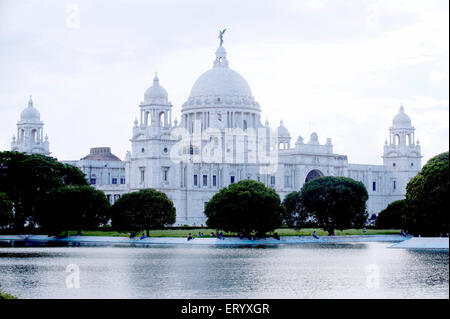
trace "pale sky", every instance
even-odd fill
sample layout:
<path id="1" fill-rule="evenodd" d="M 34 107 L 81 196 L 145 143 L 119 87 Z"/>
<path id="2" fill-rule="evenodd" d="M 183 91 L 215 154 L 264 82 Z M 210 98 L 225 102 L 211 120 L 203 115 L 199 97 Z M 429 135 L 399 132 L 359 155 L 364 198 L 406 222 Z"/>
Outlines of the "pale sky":
<path id="1" fill-rule="evenodd" d="M 173 118 L 180 118 L 181 105 L 187 100 L 192 85 L 201 74 L 212 67 L 219 29 L 228 28 L 223 38 L 230 66 L 246 79 L 262 110 L 262 123 L 267 118 L 274 129 L 282 119 L 292 135 L 292 146 L 300 134 L 307 142 L 313 130 L 318 133 L 320 143 L 325 143 L 327 137 L 332 138 L 335 153 L 347 155 L 351 164 L 382 164 L 381 154 L 392 120 L 402 103 L 411 119 L 422 148 L 423 164 L 431 157 L 449 149 L 449 1 L 426 0 L 323 0 L 245 1 L 241 0 L 137 1 L 122 0 L 94 1 L 48 1 L 0 0 L 0 150 L 8 150 L 21 112 L 26 106 L 30 94 L 45 123 L 44 133 L 48 134 L 52 155 L 60 160 L 76 160 L 87 155 L 91 147 L 110 146 L 113 153 L 123 159 L 126 151 L 131 149 L 130 141 L 134 119 L 139 115 L 138 106 L 156 71 L 173 105 Z"/>

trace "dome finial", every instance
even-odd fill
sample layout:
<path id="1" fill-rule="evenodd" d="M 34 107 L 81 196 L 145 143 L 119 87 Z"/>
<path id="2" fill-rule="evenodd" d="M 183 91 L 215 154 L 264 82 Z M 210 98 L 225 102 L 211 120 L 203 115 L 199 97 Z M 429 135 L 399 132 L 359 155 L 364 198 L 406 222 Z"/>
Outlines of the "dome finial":
<path id="1" fill-rule="evenodd" d="M 28 103 L 28 107 L 33 107 L 32 95 L 30 95 Z"/>
<path id="2" fill-rule="evenodd" d="M 159 84 L 159 79 L 156 71 L 155 74 L 155 75 L 153 80 L 154 84 Z"/>

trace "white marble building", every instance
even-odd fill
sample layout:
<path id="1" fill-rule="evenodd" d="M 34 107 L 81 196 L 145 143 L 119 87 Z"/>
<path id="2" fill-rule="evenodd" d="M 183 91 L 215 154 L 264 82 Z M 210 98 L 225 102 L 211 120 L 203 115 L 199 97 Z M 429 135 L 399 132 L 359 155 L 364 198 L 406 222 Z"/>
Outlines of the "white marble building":
<path id="1" fill-rule="evenodd" d="M 290 133 L 282 123 L 273 131 L 267 120 L 263 125 L 260 115 L 260 105 L 256 102 L 246 81 L 240 74 L 230 69 L 225 50 L 221 44 L 216 52 L 213 68 L 203 73 L 194 84 L 187 100 L 182 106 L 180 123 L 172 120 L 172 105 L 168 99 L 168 94 L 155 75 L 153 85 L 144 93 L 144 100 L 139 106 L 140 120 L 135 120 L 131 139 L 132 147 L 125 160 L 127 184 L 130 192 L 149 187 L 164 191 L 174 202 L 177 212 L 177 224 L 202 225 L 206 220 L 203 211 L 205 203 L 221 188 L 244 179 L 258 180 L 275 189 L 283 199 L 288 193 L 300 189 L 305 182 L 315 177 L 327 175 L 351 177 L 364 183 L 369 193 L 368 210 L 369 214 L 376 214 L 394 200 L 404 198 L 408 181 L 421 169 L 421 156 L 419 143 L 415 141 L 414 130 L 410 119 L 405 113 L 402 105 L 389 130 L 390 138 L 385 144 L 382 165 L 349 164 L 346 156 L 333 153 L 333 145 L 329 137 L 325 144 L 320 144 L 317 134 L 313 133 L 307 142 L 300 136 L 292 146 Z"/>
<path id="2" fill-rule="evenodd" d="M 112 203 L 122 194 L 145 188 L 154 188 L 164 192 L 174 201 L 177 217 L 175 225 L 204 225 L 206 220 L 203 212 L 205 203 L 220 189 L 243 179 L 252 179 L 260 181 L 276 190 L 282 199 L 290 192 L 299 190 L 306 181 L 321 176 L 345 176 L 363 182 L 369 194 L 367 209 L 370 215 L 376 214 L 394 200 L 404 198 L 408 181 L 421 169 L 421 154 L 419 142 L 415 137 L 415 130 L 402 105 L 389 130 L 389 139 L 385 142 L 382 165 L 349 164 L 347 156 L 333 153 L 332 141 L 329 137 L 324 144 L 320 143 L 317 133 L 313 132 L 307 142 L 300 136 L 292 144 L 290 132 L 282 123 L 274 130 L 269 126 L 269 121 L 261 122 L 261 108 L 254 98 L 247 82 L 240 74 L 230 69 L 224 48 L 221 44 L 216 51 L 212 69 L 203 73 L 194 84 L 187 100 L 182 106 L 180 122 L 172 119 L 172 105 L 169 101 L 167 91 L 160 85 L 158 76 L 154 76 L 153 85 L 144 92 L 144 99 L 139 106 L 139 120 L 135 119 L 131 139 L 131 148 L 123 162 L 111 153 L 109 148 L 92 148 L 90 154 L 79 161 L 65 161 L 80 168 L 86 175 L 87 180 L 97 188 L 104 191 Z M 12 149 L 30 153 L 37 152 L 49 155 L 48 140 L 42 141 L 42 123 L 30 100 L 29 107 L 23 111 L 18 125 L 18 141 L 13 138 Z"/>

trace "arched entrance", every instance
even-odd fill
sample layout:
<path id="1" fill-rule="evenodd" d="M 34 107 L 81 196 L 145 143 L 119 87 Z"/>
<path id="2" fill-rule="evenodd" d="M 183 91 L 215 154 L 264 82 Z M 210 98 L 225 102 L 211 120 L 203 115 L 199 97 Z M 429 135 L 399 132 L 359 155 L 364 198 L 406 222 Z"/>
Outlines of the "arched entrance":
<path id="1" fill-rule="evenodd" d="M 311 171 L 307 174 L 307 176 L 304 182 L 308 182 L 314 179 L 324 176 L 324 174 L 319 170 L 315 169 Z"/>

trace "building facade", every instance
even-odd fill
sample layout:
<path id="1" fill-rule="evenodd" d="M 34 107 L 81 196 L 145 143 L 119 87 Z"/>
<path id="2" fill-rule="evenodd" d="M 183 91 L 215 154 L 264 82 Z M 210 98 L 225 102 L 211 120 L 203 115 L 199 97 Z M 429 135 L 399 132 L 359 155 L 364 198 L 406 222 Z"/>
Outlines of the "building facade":
<path id="1" fill-rule="evenodd" d="M 125 176 L 125 168 L 124 163 L 118 157 L 111 153 L 111 147 L 97 147 L 95 148 L 91 148 L 89 154 L 77 161 L 63 161 L 63 163 L 70 164 L 79 168 L 84 173 L 86 178 L 90 185 L 104 192 L 111 205 L 123 194 L 127 192 L 127 188 Z"/>
<path id="2" fill-rule="evenodd" d="M 282 122 L 274 131 L 266 120 L 262 124 L 260 105 L 255 100 L 245 79 L 238 73 L 230 69 L 224 48 L 221 44 L 216 52 L 212 68 L 201 75 L 194 84 L 187 100 L 182 106 L 180 122 L 172 121 L 172 105 L 168 99 L 168 92 L 159 84 L 159 78 L 155 76 L 153 84 L 144 94 L 144 101 L 139 104 L 140 120 L 135 119 L 131 140 L 131 151 L 127 153 L 125 161 L 126 178 L 129 192 L 145 188 L 154 188 L 165 192 L 175 203 L 177 214 L 176 224 L 203 225 L 206 220 L 203 211 L 206 203 L 219 189 L 244 179 L 254 179 L 274 188 L 282 199 L 289 193 L 300 189 L 305 182 L 320 176 L 345 176 L 363 182 L 369 194 L 367 209 L 370 214 L 376 214 L 394 200 L 404 198 L 408 181 L 417 174 L 421 167 L 421 154 L 419 142 L 415 138 L 415 130 L 402 105 L 389 130 L 389 141 L 385 142 L 382 165 L 349 164 L 347 156 L 334 153 L 331 138 L 327 139 L 325 144 L 320 143 L 317 133 L 313 132 L 307 142 L 300 135 L 293 146 L 289 132 Z"/>
<path id="3" fill-rule="evenodd" d="M 408 181 L 417 174 L 421 167 L 421 149 L 409 117 L 401 106 L 389 129 L 389 139 L 385 141 L 382 165 L 350 164 L 346 155 L 334 154 L 332 141 L 329 137 L 324 144 L 320 143 L 317 133 L 313 132 L 307 141 L 300 136 L 293 142 L 289 132 L 282 122 L 275 129 L 271 128 L 268 121 L 262 122 L 260 105 L 254 98 L 247 82 L 240 74 L 230 68 L 225 49 L 221 44 L 216 51 L 212 68 L 203 73 L 195 82 L 188 98 L 182 106 L 180 122 L 172 119 L 172 107 L 167 92 L 160 84 L 158 76 L 154 77 L 153 84 L 144 94 L 144 99 L 139 105 L 139 118 L 134 121 L 131 138 L 131 151 L 127 152 L 124 162 L 112 154 L 110 148 L 92 148 L 90 154 L 78 161 L 65 161 L 80 168 L 94 187 L 104 191 L 112 203 L 125 193 L 147 188 L 153 188 L 165 192 L 176 207 L 176 225 L 205 225 L 206 218 L 203 212 L 206 203 L 222 188 L 245 179 L 257 180 L 276 190 L 282 199 L 291 192 L 300 190 L 305 182 L 321 176 L 344 176 L 360 181 L 365 185 L 369 195 L 367 209 L 370 215 L 378 213 L 393 201 L 404 198 Z M 13 138 L 12 149 L 33 153 L 49 154 L 48 140 L 42 141 L 42 124 L 30 98 L 29 107 L 23 111 L 18 126 L 18 139 Z"/>

